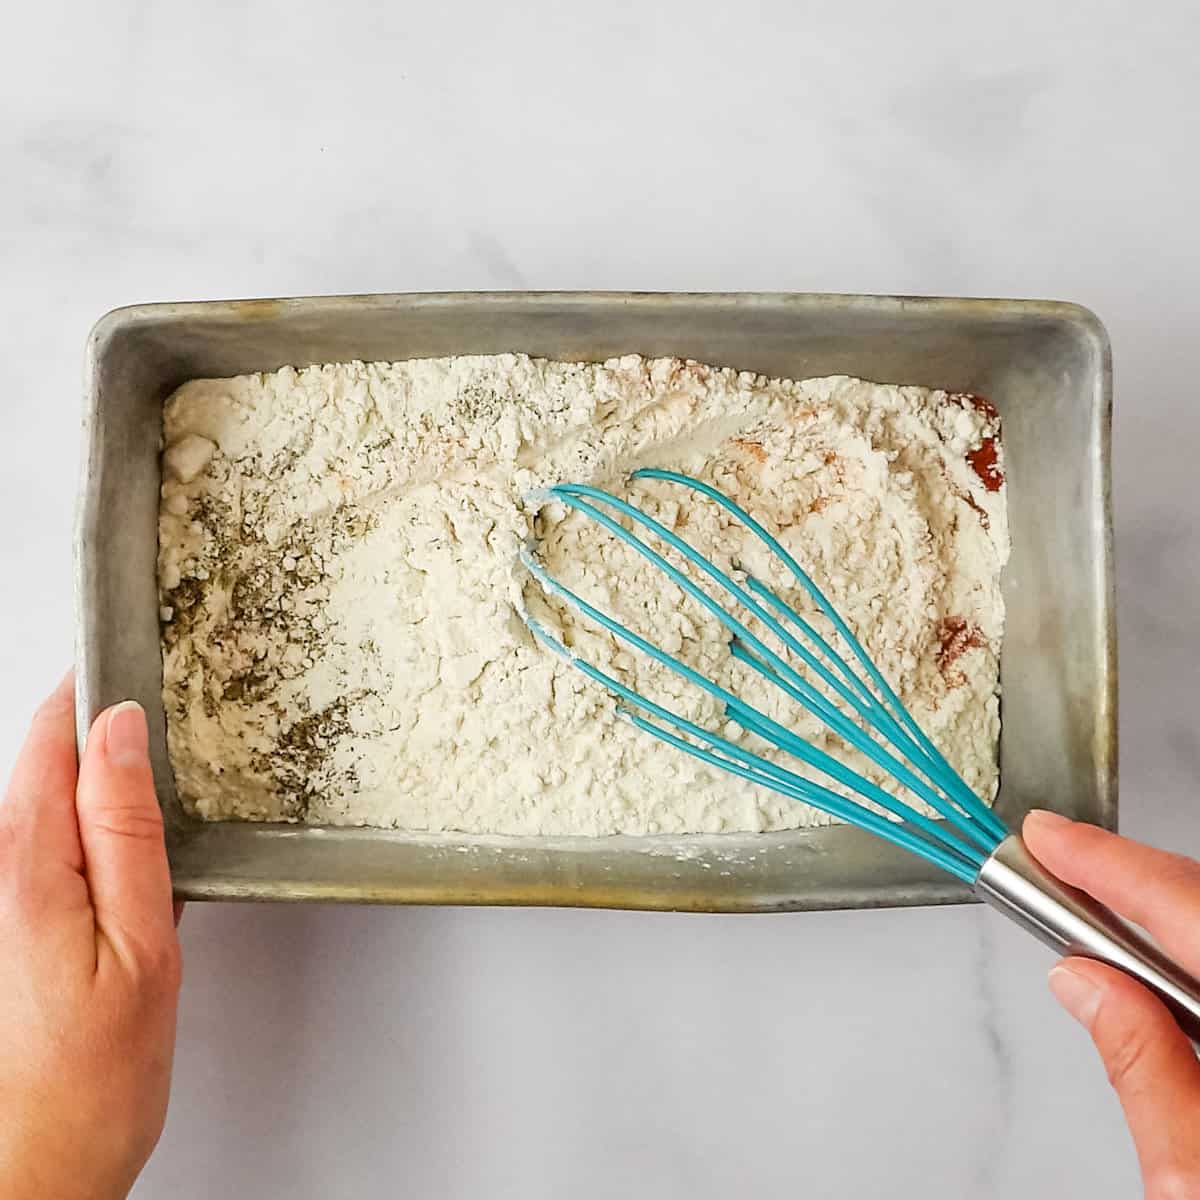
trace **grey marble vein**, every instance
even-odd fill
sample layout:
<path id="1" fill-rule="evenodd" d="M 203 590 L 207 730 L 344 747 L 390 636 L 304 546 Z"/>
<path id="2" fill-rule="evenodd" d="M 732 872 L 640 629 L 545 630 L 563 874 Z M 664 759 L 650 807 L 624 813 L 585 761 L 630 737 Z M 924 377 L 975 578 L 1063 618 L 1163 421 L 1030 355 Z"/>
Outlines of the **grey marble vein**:
<path id="1" fill-rule="evenodd" d="M 974 1196 L 980 1200 L 1001 1196 L 999 1166 L 1009 1149 L 1013 1123 L 1013 1106 L 1017 1103 L 1015 1066 L 1001 997 L 997 991 L 994 974 L 998 969 L 995 924 L 1000 918 L 991 911 L 980 911 L 972 965 L 974 981 L 978 1035 L 984 1044 L 986 1072 L 978 1082 L 987 1114 L 985 1124 L 986 1138 L 977 1155 Z"/>

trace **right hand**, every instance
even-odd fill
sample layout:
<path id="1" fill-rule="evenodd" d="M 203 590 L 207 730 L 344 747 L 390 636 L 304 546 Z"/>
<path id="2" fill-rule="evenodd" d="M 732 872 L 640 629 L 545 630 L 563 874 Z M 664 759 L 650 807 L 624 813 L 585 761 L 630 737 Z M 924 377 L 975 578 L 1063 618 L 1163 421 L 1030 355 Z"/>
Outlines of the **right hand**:
<path id="1" fill-rule="evenodd" d="M 1073 956 L 1058 963 L 1050 973 L 1051 989 L 1063 1007 L 1089 1031 L 1120 1101 L 1136 1147 L 1147 1200 L 1178 1200 L 1200 1197 L 1200 1064 L 1192 1047 L 1161 1001 L 1143 986 L 1111 966 Z M 1164 950 L 1195 975 L 1200 976 L 1200 863 L 1050 813 L 1034 811 L 1024 820 L 1023 837 L 1034 856 L 1062 881 L 1078 887 L 1149 932 Z"/>

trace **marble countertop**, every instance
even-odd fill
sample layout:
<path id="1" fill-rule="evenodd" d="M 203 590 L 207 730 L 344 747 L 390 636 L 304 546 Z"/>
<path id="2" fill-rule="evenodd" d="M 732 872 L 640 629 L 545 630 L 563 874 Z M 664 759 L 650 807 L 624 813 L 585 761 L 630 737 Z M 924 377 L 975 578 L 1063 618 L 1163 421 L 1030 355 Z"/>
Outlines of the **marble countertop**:
<path id="1" fill-rule="evenodd" d="M 190 6 L 45 0 L 6 18 L 11 51 L 0 81 L 0 328 L 3 543 L 0 762 L 10 763 L 30 708 L 71 659 L 70 543 L 83 343 L 91 321 L 113 306 L 143 300 L 460 288 L 767 289 L 1056 297 L 1087 303 L 1108 323 L 1116 361 L 1115 467 L 1122 679 L 1122 824 L 1126 833 L 1200 853 L 1200 728 L 1193 714 L 1200 643 L 1200 531 L 1194 485 L 1200 421 L 1192 356 L 1200 273 L 1195 146 L 1200 145 L 1199 9 L 1189 4 L 955 5 L 926 0 L 810 6 L 786 4 L 381 4 Z M 184 917 L 185 976 L 174 1092 L 167 1130 L 137 1197 L 611 1197 L 1134 1196 L 1134 1155 L 1098 1062 L 1045 989 L 1046 954 L 979 908 L 727 918 L 560 911 L 193 906 Z"/>

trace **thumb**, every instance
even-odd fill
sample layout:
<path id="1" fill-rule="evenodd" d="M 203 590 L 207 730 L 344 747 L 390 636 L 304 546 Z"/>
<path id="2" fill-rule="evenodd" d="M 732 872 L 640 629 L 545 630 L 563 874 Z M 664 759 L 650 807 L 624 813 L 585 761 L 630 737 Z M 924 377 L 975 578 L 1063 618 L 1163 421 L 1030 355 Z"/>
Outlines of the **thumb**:
<path id="1" fill-rule="evenodd" d="M 148 753 L 148 730 L 144 711 L 136 702 L 126 701 L 101 713 L 90 729 L 81 763 L 76 803 L 85 868 L 98 927 L 114 942 L 118 951 L 141 955 L 174 943 L 171 886 L 165 848 L 162 818 L 154 788 Z"/>
<path id="2" fill-rule="evenodd" d="M 1082 958 L 1067 958 L 1050 971 L 1050 988 L 1064 1008 L 1088 1029 L 1124 1111 L 1136 1147 L 1147 1196 L 1195 1194 L 1168 1190 L 1182 1183 L 1200 1187 L 1200 1146 L 1195 1135 L 1200 1122 L 1200 1066 L 1190 1043 L 1161 1001 L 1133 979 L 1103 964 Z"/>

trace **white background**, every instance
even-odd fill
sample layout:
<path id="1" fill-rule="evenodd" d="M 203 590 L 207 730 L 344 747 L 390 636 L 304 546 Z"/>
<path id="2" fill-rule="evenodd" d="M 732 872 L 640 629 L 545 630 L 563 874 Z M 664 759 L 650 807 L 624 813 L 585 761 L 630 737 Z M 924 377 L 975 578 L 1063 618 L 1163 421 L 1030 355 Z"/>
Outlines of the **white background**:
<path id="1" fill-rule="evenodd" d="M 91 321 L 116 304 L 165 299 L 467 288 L 776 289 L 1054 297 L 1082 301 L 1102 315 L 1113 337 L 1117 387 L 1115 450 L 1122 681 L 1123 829 L 1197 853 L 1200 524 L 1197 520 L 1200 82 L 1194 65 L 1200 18 L 1192 3 L 754 3 L 320 4 L 38 0 L 6 11 L 0 90 L 0 622 L 0 761 L 10 762 L 30 708 L 71 659 L 70 549 L 82 349 Z M 1045 990 L 1043 951 L 979 909 L 725 918 L 558 911 L 373 910 L 192 905 L 184 920 L 185 979 L 173 1103 L 166 1132 L 137 1197 L 629 1197 L 1134 1196 L 1134 1156 L 1099 1065 Z"/>

